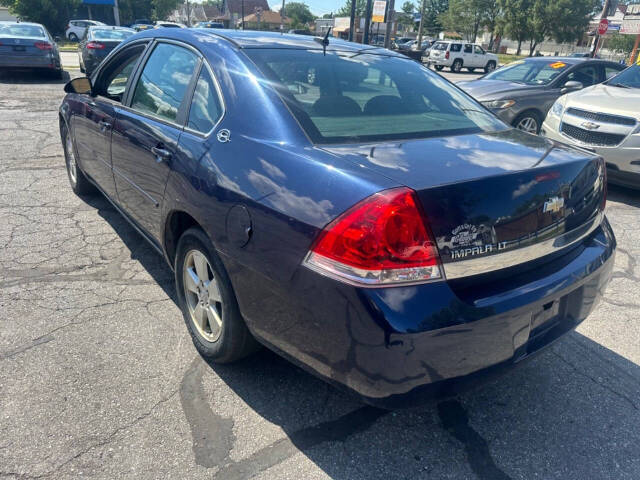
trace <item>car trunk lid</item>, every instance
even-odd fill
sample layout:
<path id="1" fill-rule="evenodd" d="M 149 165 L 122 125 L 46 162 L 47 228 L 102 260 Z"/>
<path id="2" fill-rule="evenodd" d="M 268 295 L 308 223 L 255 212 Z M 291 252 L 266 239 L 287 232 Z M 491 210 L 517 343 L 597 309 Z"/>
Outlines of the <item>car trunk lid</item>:
<path id="1" fill-rule="evenodd" d="M 52 50 L 45 50 L 36 46 L 38 44 L 51 44 L 46 38 L 40 37 L 20 37 L 0 36 L 0 55 L 13 56 L 39 56 L 48 55 Z"/>
<path id="2" fill-rule="evenodd" d="M 599 157 L 514 130 L 495 133 L 418 140 L 389 144 L 329 147 L 330 151 L 351 157 L 361 165 L 375 170 L 416 191 L 424 209 L 448 278 L 484 273 L 538 258 L 563 248 L 576 241 L 598 225 L 605 192 L 603 162 Z"/>

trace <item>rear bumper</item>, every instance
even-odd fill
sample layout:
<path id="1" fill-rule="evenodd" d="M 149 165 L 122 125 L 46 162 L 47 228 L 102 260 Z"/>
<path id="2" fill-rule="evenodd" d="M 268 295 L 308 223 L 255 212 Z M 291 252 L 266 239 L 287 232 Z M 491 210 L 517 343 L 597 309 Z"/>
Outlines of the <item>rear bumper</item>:
<path id="1" fill-rule="evenodd" d="M 606 219 L 593 233 L 563 255 L 536 268 L 514 273 L 506 279 L 480 283 L 478 289 L 463 288 L 450 281 L 406 287 L 367 289 L 352 287 L 334 281 L 301 267 L 288 285 L 278 285 L 223 256 L 236 291 L 241 311 L 256 338 L 304 368 L 332 383 L 354 392 L 366 402 L 383 407 L 412 406 L 434 396 L 447 395 L 514 366 L 559 338 L 582 322 L 598 302 L 611 276 L 615 250 L 615 238 Z"/>
<path id="2" fill-rule="evenodd" d="M 60 69 L 60 62 L 54 57 L 47 56 L 41 55 L 43 56 L 25 56 L 21 57 L 17 56 L 0 56 L 0 68 L 33 69 L 31 68 L 44 69 Z"/>

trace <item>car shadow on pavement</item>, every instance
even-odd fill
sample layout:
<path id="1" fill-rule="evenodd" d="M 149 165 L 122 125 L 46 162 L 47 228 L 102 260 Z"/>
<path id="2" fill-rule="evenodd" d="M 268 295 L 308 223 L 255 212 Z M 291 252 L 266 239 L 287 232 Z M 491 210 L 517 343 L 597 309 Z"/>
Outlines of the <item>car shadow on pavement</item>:
<path id="1" fill-rule="evenodd" d="M 17 70 L 13 71 L 9 70 L 10 71 L 0 71 L 0 84 L 20 85 L 29 84 L 56 84 L 65 85 L 70 79 L 70 73 L 64 70 L 62 79 L 54 78 L 53 75 L 47 72 Z"/>
<path id="2" fill-rule="evenodd" d="M 620 186 L 608 184 L 607 188 L 608 190 L 607 195 L 609 200 L 622 203 L 634 207 L 640 207 L 640 190 L 636 190 Z"/>
<path id="3" fill-rule="evenodd" d="M 528 363 L 493 382 L 452 399 L 437 401 L 418 408 L 391 412 L 364 405 L 294 366 L 267 350 L 234 365 L 208 365 L 251 409 L 267 421 L 281 428 L 288 438 L 254 448 L 248 456 L 234 461 L 219 452 L 228 448 L 252 449 L 235 443 L 231 426 L 226 432 L 206 431 L 207 420 L 184 408 L 193 433 L 195 460 L 209 457 L 203 447 L 216 452 L 215 461 L 204 465 L 218 467 L 215 479 L 248 479 L 270 468 L 275 471 L 300 451 L 333 479 L 365 479 L 467 477 L 472 472 L 481 480 L 519 478 L 637 478 L 640 474 L 637 446 L 640 440 L 640 368 L 634 363 L 576 332 L 572 332 L 564 339 Z M 225 412 L 214 407 L 204 415 L 224 416 Z M 203 435 L 214 440 L 212 445 L 195 441 Z"/>

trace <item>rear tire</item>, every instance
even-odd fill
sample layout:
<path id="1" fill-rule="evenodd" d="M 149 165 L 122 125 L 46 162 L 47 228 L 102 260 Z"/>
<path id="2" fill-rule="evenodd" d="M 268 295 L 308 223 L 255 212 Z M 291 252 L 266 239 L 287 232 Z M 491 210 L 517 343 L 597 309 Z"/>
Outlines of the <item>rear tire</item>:
<path id="1" fill-rule="evenodd" d="M 469 67 L 467 68 L 468 72 L 473 73 L 475 71 L 475 67 Z"/>
<path id="2" fill-rule="evenodd" d="M 451 66 L 451 71 L 455 73 L 459 73 L 461 71 L 463 64 L 462 60 L 460 59 L 456 59 Z"/>
<path id="3" fill-rule="evenodd" d="M 238 305 L 229 277 L 208 236 L 199 228 L 189 228 L 178 240 L 175 264 L 175 279 L 179 303 L 188 330 L 196 348 L 201 355 L 218 363 L 229 363 L 240 359 L 254 352 L 259 346 L 249 331 L 240 313 Z"/>
<path id="4" fill-rule="evenodd" d="M 70 33 L 68 39 L 73 42 L 78 42 L 78 38 L 76 34 L 74 33 Z"/>
<path id="5" fill-rule="evenodd" d="M 440 65 L 435 65 L 434 67 L 436 71 L 442 71 L 444 67 L 445 66 Z"/>
<path id="6" fill-rule="evenodd" d="M 85 176 L 77 162 L 77 157 L 73 141 L 66 125 L 63 125 L 61 133 L 66 167 L 71 187 L 75 194 L 81 197 L 91 195 L 96 193 L 96 189 Z"/>
<path id="7" fill-rule="evenodd" d="M 531 110 L 523 112 L 516 117 L 512 124 L 515 128 L 535 135 L 539 134 L 541 127 L 542 123 L 541 116 L 536 112 Z"/>
<path id="8" fill-rule="evenodd" d="M 485 67 L 484 69 L 485 73 L 489 73 L 496 69 L 496 63 L 493 61 L 489 61 Z"/>

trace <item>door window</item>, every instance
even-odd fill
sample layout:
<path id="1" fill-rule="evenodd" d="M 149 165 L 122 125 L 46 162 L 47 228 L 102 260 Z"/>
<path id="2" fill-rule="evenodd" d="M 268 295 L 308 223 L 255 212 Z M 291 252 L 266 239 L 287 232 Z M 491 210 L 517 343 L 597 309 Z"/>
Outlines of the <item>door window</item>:
<path id="1" fill-rule="evenodd" d="M 222 115 L 222 103 L 208 68 L 203 67 L 197 82 L 192 101 L 189 113 L 188 124 L 188 128 L 203 133 L 211 131 Z"/>
<path id="2" fill-rule="evenodd" d="M 474 47 L 474 53 L 479 54 L 485 54 L 485 52 L 480 46 L 476 45 Z"/>
<path id="3" fill-rule="evenodd" d="M 465 44 L 464 47 L 464 53 L 472 54 L 472 45 L 470 44 Z"/>
<path id="4" fill-rule="evenodd" d="M 605 79 L 609 80 L 608 79 L 616 75 L 623 69 L 624 69 L 624 66 L 619 67 L 621 68 L 607 66 L 606 68 L 605 66 Z"/>
<path id="5" fill-rule="evenodd" d="M 198 56 L 186 48 L 166 43 L 159 43 L 151 54 L 141 74 L 135 89 L 131 107 L 143 113 L 149 114 L 164 120 L 175 122 L 181 105 L 198 62 Z"/>
<path id="6" fill-rule="evenodd" d="M 101 71 L 95 83 L 98 94 L 120 102 L 123 100 L 126 91 L 127 83 L 139 59 L 144 51 L 146 44 L 140 44 L 126 49 L 114 57 Z"/>
<path id="7" fill-rule="evenodd" d="M 587 87 L 598 83 L 598 72 L 596 66 L 591 65 L 589 66 L 582 66 L 575 70 L 571 72 L 567 75 L 566 81 L 577 81 L 581 83 L 585 87 Z"/>

